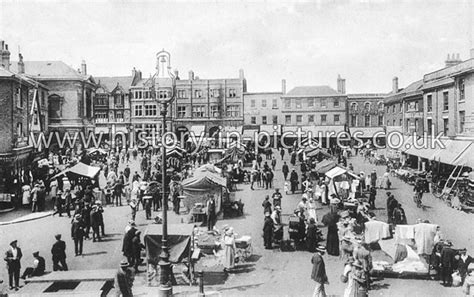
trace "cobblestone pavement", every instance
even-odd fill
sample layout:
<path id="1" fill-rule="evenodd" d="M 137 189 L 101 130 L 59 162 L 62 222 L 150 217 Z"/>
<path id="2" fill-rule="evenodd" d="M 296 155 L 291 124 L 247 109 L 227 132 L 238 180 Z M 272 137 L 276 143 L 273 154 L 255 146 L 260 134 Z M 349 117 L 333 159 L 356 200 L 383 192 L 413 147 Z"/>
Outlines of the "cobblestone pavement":
<path id="1" fill-rule="evenodd" d="M 225 296 L 257 296 L 261 295 L 282 296 L 311 296 L 315 283 L 310 279 L 311 267 L 311 254 L 305 251 L 287 252 L 263 249 L 262 231 L 263 223 L 263 211 L 261 204 L 266 194 L 271 195 L 273 190 L 258 189 L 251 191 L 248 184 L 238 185 L 237 197 L 245 203 L 245 216 L 238 218 L 218 221 L 218 228 L 226 224 L 233 226 L 238 234 L 252 236 L 255 255 L 250 262 L 241 264 L 234 273 L 229 274 L 226 282 L 222 284 L 206 286 L 206 292 L 218 291 Z M 67 244 L 68 262 L 70 269 L 103 269 L 116 268 L 121 258 L 121 247 L 124 228 L 130 216 L 129 206 L 107 207 L 105 211 L 106 230 L 107 236 L 104 241 L 96 243 L 85 241 L 83 256 L 73 257 L 73 243 L 70 237 L 70 220 L 66 217 L 50 217 L 12 225 L 0 226 L 0 252 L 6 251 L 11 240 L 17 239 L 24 254 L 21 267 L 26 268 L 32 261 L 32 252 L 37 250 L 46 258 L 48 271 L 52 269 L 50 249 L 54 241 L 54 234 L 62 233 Z M 427 207 L 423 210 L 416 208 L 412 200 L 412 187 L 392 177 L 393 187 L 391 191 L 404 206 L 409 223 L 414 223 L 417 218 L 428 219 L 432 222 L 440 225 L 447 238 L 452 239 L 456 247 L 467 247 L 470 252 L 474 251 L 474 232 L 472 226 L 474 216 L 447 207 L 440 201 L 430 195 L 425 195 L 424 202 Z M 375 289 L 369 292 L 371 296 L 462 296 L 461 288 L 444 288 L 436 281 L 391 279 L 383 279 L 375 283 Z M 329 295 L 342 296 L 345 284 L 340 282 L 339 278 L 343 268 L 343 262 L 337 257 L 325 255 L 326 267 L 330 283 L 326 290 Z M 301 194 L 285 195 L 282 202 L 284 221 L 288 223 L 288 217 L 299 202 Z M 377 215 L 381 220 L 385 220 L 385 190 L 379 190 L 376 202 Z M 368 172 L 373 169 L 373 165 L 366 163 L 359 157 L 355 157 L 348 161 L 353 163 L 356 171 Z M 199 288 L 181 286 L 174 289 L 180 295 L 195 295 Z M 154 296 L 155 289 L 142 288 L 143 281 L 137 280 L 136 292 L 145 295 Z M 281 160 L 277 163 L 276 186 L 283 189 L 283 180 L 281 172 Z M 138 229 L 145 230 L 147 223 L 144 218 L 144 213 L 141 209 L 137 216 Z M 321 206 L 317 211 L 318 217 L 322 217 L 329 210 Z M 4 267 L 0 272 L 0 278 L 7 281 L 8 277 Z M 171 222 L 178 223 L 182 219 L 169 213 Z M 137 162 L 131 162 L 132 174 L 137 166 Z M 379 175 L 384 172 L 384 167 L 376 167 Z M 211 272 L 205 271 L 210 279 Z M 284 237 L 288 237 L 287 228 Z"/>

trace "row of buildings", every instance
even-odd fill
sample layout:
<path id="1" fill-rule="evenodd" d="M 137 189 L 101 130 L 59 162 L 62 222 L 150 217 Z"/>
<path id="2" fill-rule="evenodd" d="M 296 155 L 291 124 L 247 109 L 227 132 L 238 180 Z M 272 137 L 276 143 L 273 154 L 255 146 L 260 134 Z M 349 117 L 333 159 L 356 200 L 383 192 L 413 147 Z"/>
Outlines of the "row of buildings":
<path id="1" fill-rule="evenodd" d="M 168 109 L 169 128 L 180 136 L 188 131 L 212 137 L 218 132 L 235 131 L 250 136 L 249 132 L 260 130 L 280 135 L 300 127 L 315 134 L 319 132 L 360 131 L 367 137 L 372 137 L 375 133 L 387 130 L 396 130 L 406 133 L 442 133 L 451 139 L 468 140 L 474 139 L 474 50 L 470 59 L 461 62 L 458 55 L 448 56 L 445 68 L 428 74 L 404 88 L 399 88 L 398 78 L 394 78 L 392 91 L 384 93 L 354 94 L 346 93 L 346 80 L 338 76 L 335 89 L 329 86 L 298 86 L 286 92 L 286 81 L 282 80 L 281 90 L 273 92 L 248 92 L 244 70 L 239 70 L 238 75 L 230 78 L 202 79 L 189 70 L 187 77 L 183 77 L 175 70 L 173 76 L 176 82 L 175 99 Z M 120 134 L 120 139 L 132 139 L 142 132 L 149 136 L 152 132 L 161 130 L 161 105 L 155 100 L 168 95 L 157 87 L 157 74 L 143 77 L 141 71 L 133 68 L 129 76 L 93 77 L 88 74 L 85 61 L 76 69 L 60 61 L 24 61 L 20 53 L 17 61 L 11 61 L 7 43 L 0 41 L 0 98 L 2 104 L 0 132 L 3 136 L 0 142 L 0 187 L 10 176 L 4 172 L 12 172 L 14 176 L 20 174 L 31 161 L 41 156 L 29 138 L 30 133 L 79 132 L 112 135 Z"/>

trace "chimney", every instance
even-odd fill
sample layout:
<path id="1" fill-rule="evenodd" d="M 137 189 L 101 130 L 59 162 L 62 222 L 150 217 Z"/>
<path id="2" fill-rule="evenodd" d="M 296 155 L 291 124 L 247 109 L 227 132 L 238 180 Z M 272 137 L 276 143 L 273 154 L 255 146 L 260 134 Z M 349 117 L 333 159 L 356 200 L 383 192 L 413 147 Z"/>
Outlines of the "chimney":
<path id="1" fill-rule="evenodd" d="M 239 71 L 239 79 L 244 79 L 245 78 L 244 75 L 244 71 L 245 70 L 241 69 Z"/>
<path id="2" fill-rule="evenodd" d="M 392 91 L 393 93 L 397 93 L 399 89 L 398 84 L 398 77 L 394 77 L 392 81 Z"/>
<path id="3" fill-rule="evenodd" d="M 177 80 L 181 79 L 179 77 L 179 73 L 177 69 L 174 70 L 175 79 Z"/>
<path id="4" fill-rule="evenodd" d="M 341 77 L 338 73 L 337 84 L 337 92 L 341 94 L 345 94 L 345 79 L 341 78 Z"/>
<path id="5" fill-rule="evenodd" d="M 283 95 L 286 94 L 286 80 L 284 79 L 282 79 L 281 84 L 282 84 L 281 87 L 281 91 Z"/>
<path id="6" fill-rule="evenodd" d="M 81 72 L 83 75 L 87 75 L 87 68 L 85 60 L 82 60 L 81 67 Z"/>
<path id="7" fill-rule="evenodd" d="M 191 81 L 194 80 L 194 73 L 191 69 L 189 72 L 189 77 L 187 78 Z"/>
<path id="8" fill-rule="evenodd" d="M 462 62 L 460 58 L 460 54 L 458 52 L 457 54 L 453 53 L 452 55 L 448 54 L 445 63 L 445 67 L 449 67 L 454 66 Z"/>
<path id="9" fill-rule="evenodd" d="M 8 46 L 3 40 L 1 41 L 0 42 L 0 66 L 5 68 L 5 69 L 9 70 L 10 64 L 10 53 L 8 50 Z"/>
<path id="10" fill-rule="evenodd" d="M 137 72 L 135 67 L 133 67 L 132 72 L 132 77 L 134 78 L 136 76 Z"/>
<path id="11" fill-rule="evenodd" d="M 18 65 L 17 69 L 18 67 L 18 73 L 23 74 L 25 73 L 25 66 L 23 61 L 23 57 L 21 53 L 19 53 L 19 58 Z"/>

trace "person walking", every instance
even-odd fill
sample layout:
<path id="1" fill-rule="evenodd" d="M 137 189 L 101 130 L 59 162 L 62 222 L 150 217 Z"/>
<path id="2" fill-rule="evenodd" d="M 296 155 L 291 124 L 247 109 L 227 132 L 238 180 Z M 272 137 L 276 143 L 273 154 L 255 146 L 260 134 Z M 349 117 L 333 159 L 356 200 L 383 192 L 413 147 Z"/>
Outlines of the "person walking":
<path id="1" fill-rule="evenodd" d="M 275 171 L 277 161 L 275 156 L 273 156 L 271 162 L 272 171 Z"/>
<path id="2" fill-rule="evenodd" d="M 76 214 L 74 217 L 71 228 L 71 236 L 74 241 L 75 251 L 75 256 L 82 255 L 83 251 L 83 243 L 85 232 L 85 227 L 84 223 L 80 214 Z"/>
<path id="3" fill-rule="evenodd" d="M 211 195 L 210 194 L 207 203 L 207 223 L 208 231 L 212 231 L 216 222 L 217 217 L 216 210 L 216 205 L 214 197 Z"/>
<path id="4" fill-rule="evenodd" d="M 91 210 L 90 215 L 90 225 L 92 229 L 93 233 L 92 234 L 93 242 L 100 241 L 101 241 L 100 230 L 100 223 L 101 219 L 100 214 L 98 207 L 98 205 L 94 205 Z"/>
<path id="5" fill-rule="evenodd" d="M 377 192 L 375 187 L 371 187 L 370 191 L 369 200 L 369 206 L 371 210 L 375 210 L 376 209 L 375 205 L 375 201 Z"/>
<path id="6" fill-rule="evenodd" d="M 132 239 L 132 254 L 133 262 L 135 270 L 135 274 L 139 272 L 138 268 L 139 266 L 142 262 L 141 255 L 141 251 L 146 247 L 141 243 L 140 234 L 141 236 L 141 231 L 136 231 L 134 236 Z"/>
<path id="7" fill-rule="evenodd" d="M 270 216 L 270 212 L 266 211 L 265 214 L 263 230 L 264 245 L 265 249 L 272 249 L 273 226 L 273 221 Z"/>
<path id="8" fill-rule="evenodd" d="M 285 152 L 284 148 L 281 148 L 280 151 L 281 160 L 283 160 L 285 153 Z"/>
<path id="9" fill-rule="evenodd" d="M 272 212 L 272 208 L 271 210 L 272 205 L 270 201 L 269 200 L 269 195 L 266 195 L 265 199 L 262 203 L 262 207 L 264 208 L 264 214 L 268 213 L 266 212 L 270 213 Z"/>
<path id="10" fill-rule="evenodd" d="M 52 255 L 53 267 L 53 271 L 67 271 L 68 267 L 66 263 L 66 244 L 65 242 L 61 240 L 61 234 L 56 234 L 55 237 L 56 241 L 53 245 L 51 251 Z"/>
<path id="11" fill-rule="evenodd" d="M 123 259 L 120 263 L 120 267 L 117 272 L 114 279 L 114 287 L 116 288 L 117 292 L 117 296 L 128 297 L 133 297 L 132 289 L 134 278 L 132 273 L 130 269 L 129 268 L 130 265 L 127 260 Z"/>
<path id="12" fill-rule="evenodd" d="M 6 251 L 4 260 L 6 261 L 9 278 L 9 282 L 10 290 L 19 290 L 19 281 L 21 265 L 22 251 L 17 245 L 17 240 L 13 240 L 10 244 L 10 248 Z"/>
<path id="13" fill-rule="evenodd" d="M 325 248 L 321 246 L 316 247 L 316 252 L 311 259 L 311 262 L 313 266 L 312 270 L 311 279 L 316 282 L 315 288 L 313 292 L 313 297 L 326 297 L 325 286 L 329 284 L 329 283 L 325 268 L 325 264 L 322 256 L 325 254 Z"/>
<path id="14" fill-rule="evenodd" d="M 285 182 L 286 181 L 288 176 L 289 170 L 289 168 L 286 162 L 284 162 L 284 164 L 282 166 L 282 171 L 284 178 Z"/>
<path id="15" fill-rule="evenodd" d="M 298 175 L 293 167 L 291 174 L 290 173 L 290 177 L 291 191 L 293 195 L 297 189 L 298 185 Z"/>

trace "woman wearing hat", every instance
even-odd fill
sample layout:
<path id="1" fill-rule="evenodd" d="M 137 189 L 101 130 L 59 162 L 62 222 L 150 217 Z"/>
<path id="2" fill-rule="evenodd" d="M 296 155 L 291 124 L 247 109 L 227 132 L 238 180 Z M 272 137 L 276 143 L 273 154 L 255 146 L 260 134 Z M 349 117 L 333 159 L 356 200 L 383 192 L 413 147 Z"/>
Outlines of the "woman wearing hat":
<path id="1" fill-rule="evenodd" d="M 235 243 L 235 239 L 232 226 L 225 232 L 224 239 L 225 258 L 224 267 L 224 271 L 227 271 L 235 267 L 235 254 L 236 248 Z"/>
<path id="2" fill-rule="evenodd" d="M 367 288 L 366 283 L 367 285 L 367 276 L 368 276 L 364 269 L 363 264 L 356 260 L 352 264 L 351 276 L 349 276 L 353 278 L 353 288 L 354 296 L 363 297 L 367 297 L 368 295 Z"/>

